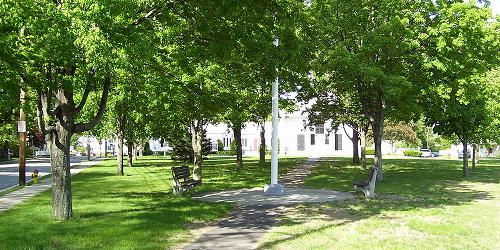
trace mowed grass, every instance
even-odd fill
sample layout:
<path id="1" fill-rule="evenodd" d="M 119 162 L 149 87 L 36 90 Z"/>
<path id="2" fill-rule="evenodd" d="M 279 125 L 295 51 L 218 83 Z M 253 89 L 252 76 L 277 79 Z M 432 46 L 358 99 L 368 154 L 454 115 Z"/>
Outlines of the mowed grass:
<path id="1" fill-rule="evenodd" d="M 190 229 L 201 227 L 222 217 L 234 206 L 229 204 L 201 202 L 191 199 L 189 195 L 175 197 L 171 192 L 171 166 L 179 164 L 162 157 L 145 157 L 135 163 L 135 167 L 125 167 L 125 176 L 116 176 L 115 160 L 105 161 L 74 176 L 72 181 L 73 195 L 73 208 L 74 216 L 71 220 L 64 222 L 53 221 L 51 217 L 51 195 L 50 190 L 41 194 L 6 212 L 0 214 L 0 249 L 161 249 L 177 247 L 191 238 Z M 260 186 L 269 180 L 269 166 L 262 168 L 257 166 L 258 160 L 253 158 L 245 158 L 245 169 L 238 174 L 235 170 L 235 158 L 210 158 L 203 163 L 204 184 L 194 192 L 200 192 Z M 282 171 L 303 161 L 301 158 L 286 158 L 280 160 Z"/>
<path id="2" fill-rule="evenodd" d="M 500 160 L 484 159 L 469 177 L 462 177 L 460 161 L 432 159 L 384 159 L 384 181 L 378 182 L 376 187 L 377 199 L 367 200 L 359 196 L 357 200 L 318 205 L 303 205 L 292 208 L 261 244 L 261 248 L 282 249 L 291 249 L 295 248 L 306 249 L 500 249 Z M 345 191 L 353 191 L 352 186 L 353 179 L 366 179 L 367 171 L 358 166 L 353 166 L 348 158 L 338 159 L 323 159 L 306 181 L 307 187 L 324 188 Z"/>

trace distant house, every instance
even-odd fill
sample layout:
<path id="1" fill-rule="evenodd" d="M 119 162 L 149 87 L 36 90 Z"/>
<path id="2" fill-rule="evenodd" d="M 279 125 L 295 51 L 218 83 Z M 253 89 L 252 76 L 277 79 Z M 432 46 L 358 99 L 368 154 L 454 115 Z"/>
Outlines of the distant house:
<path id="1" fill-rule="evenodd" d="M 352 136 L 352 129 L 346 125 L 345 132 L 341 125 L 336 131 L 327 131 L 330 126 L 330 122 L 313 126 L 305 126 L 307 121 L 307 117 L 298 112 L 289 113 L 281 112 L 278 131 L 279 131 L 279 153 L 283 155 L 340 155 L 347 156 L 352 154 L 352 149 L 353 145 L 348 136 Z M 260 140 L 260 128 L 258 124 L 249 122 L 245 124 L 242 130 L 242 148 L 245 155 L 258 155 Z M 212 141 L 212 145 L 217 145 L 217 140 L 221 140 L 224 146 L 224 150 L 228 150 L 232 141 L 235 139 L 232 130 L 225 124 L 212 124 L 207 127 L 207 136 Z M 266 149 L 271 150 L 271 141 L 272 125 L 270 121 L 265 124 Z"/>

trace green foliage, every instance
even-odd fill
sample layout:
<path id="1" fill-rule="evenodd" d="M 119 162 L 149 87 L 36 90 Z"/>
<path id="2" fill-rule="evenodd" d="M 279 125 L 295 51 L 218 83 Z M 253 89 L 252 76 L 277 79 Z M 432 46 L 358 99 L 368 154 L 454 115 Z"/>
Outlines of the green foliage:
<path id="1" fill-rule="evenodd" d="M 368 155 L 374 155 L 375 154 L 375 150 L 372 148 L 366 148 L 365 154 Z"/>
<path id="2" fill-rule="evenodd" d="M 146 156 L 153 155 L 153 152 L 150 147 L 149 141 L 147 141 L 144 145 L 144 150 L 143 154 Z"/>
<path id="3" fill-rule="evenodd" d="M 170 152 L 172 159 L 179 161 L 186 162 L 193 162 L 194 158 L 194 152 L 192 146 L 192 141 L 191 134 L 187 129 L 181 132 L 174 133 L 166 139 L 169 146 L 173 148 Z M 211 152 L 212 148 L 211 144 L 210 139 L 205 137 L 206 131 L 203 131 L 204 138 L 202 146 L 202 155 L 207 156 Z"/>
<path id="4" fill-rule="evenodd" d="M 422 155 L 422 152 L 415 150 L 406 150 L 403 152 L 404 156 L 419 157 Z"/>
<path id="5" fill-rule="evenodd" d="M 224 147 L 223 142 L 219 139 L 217 139 L 217 143 L 218 151 L 224 151 Z"/>
<path id="6" fill-rule="evenodd" d="M 229 154 L 232 155 L 236 155 L 237 151 L 236 153 L 237 149 L 237 144 L 236 140 L 232 140 L 230 144 Z"/>
<path id="7" fill-rule="evenodd" d="M 461 3 L 463 2 L 451 3 L 438 2 L 435 7 L 439 14 L 427 28 L 426 33 L 421 36 L 422 40 L 429 45 L 426 49 L 426 57 L 423 65 L 425 72 L 423 81 L 431 81 L 430 86 L 422 92 L 424 97 L 419 99 L 425 108 L 426 124 L 434 125 L 434 130 L 440 134 L 448 136 L 457 136 L 461 142 L 476 141 L 481 137 L 481 132 L 488 123 L 488 88 L 481 80 L 481 74 L 487 72 L 494 66 L 498 65 L 499 57 L 500 36 L 498 32 L 498 23 L 488 21 L 491 12 L 485 7 L 477 7 L 473 2 Z"/>
<path id="8" fill-rule="evenodd" d="M 420 143 L 419 139 L 416 133 L 411 126 L 407 124 L 402 122 L 396 123 L 387 123 L 384 127 L 384 131 L 383 140 L 389 140 L 394 150 L 397 143 L 404 143 L 411 146 L 418 146 Z"/>

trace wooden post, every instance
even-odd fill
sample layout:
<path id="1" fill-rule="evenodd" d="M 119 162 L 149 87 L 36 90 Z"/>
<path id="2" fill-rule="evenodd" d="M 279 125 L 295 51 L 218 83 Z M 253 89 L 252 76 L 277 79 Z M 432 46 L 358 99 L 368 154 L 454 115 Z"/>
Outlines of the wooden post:
<path id="1" fill-rule="evenodd" d="M 19 186 L 25 186 L 26 180 L 25 176 L 26 174 L 26 160 L 25 156 L 26 156 L 25 152 L 26 140 L 26 129 L 25 114 L 23 108 L 23 107 L 25 103 L 25 93 L 23 89 L 21 87 L 20 92 L 20 113 L 18 125 L 19 139 Z"/>

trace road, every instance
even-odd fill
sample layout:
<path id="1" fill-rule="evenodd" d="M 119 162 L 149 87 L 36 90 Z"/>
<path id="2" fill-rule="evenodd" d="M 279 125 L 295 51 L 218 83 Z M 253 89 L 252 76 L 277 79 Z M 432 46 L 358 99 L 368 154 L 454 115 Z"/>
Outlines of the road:
<path id="1" fill-rule="evenodd" d="M 19 169 L 18 162 L 9 162 L 5 163 L 0 163 L 0 190 L 14 186 L 18 185 L 19 177 Z M 50 159 L 48 158 L 43 158 L 33 159 L 27 160 L 26 165 L 26 181 L 31 180 L 31 175 L 35 168 L 39 170 L 39 176 L 43 176 L 49 174 L 51 171 Z M 87 160 L 87 157 L 75 156 L 71 156 L 70 163 L 71 161 L 71 166 L 77 165 L 82 162 Z"/>

